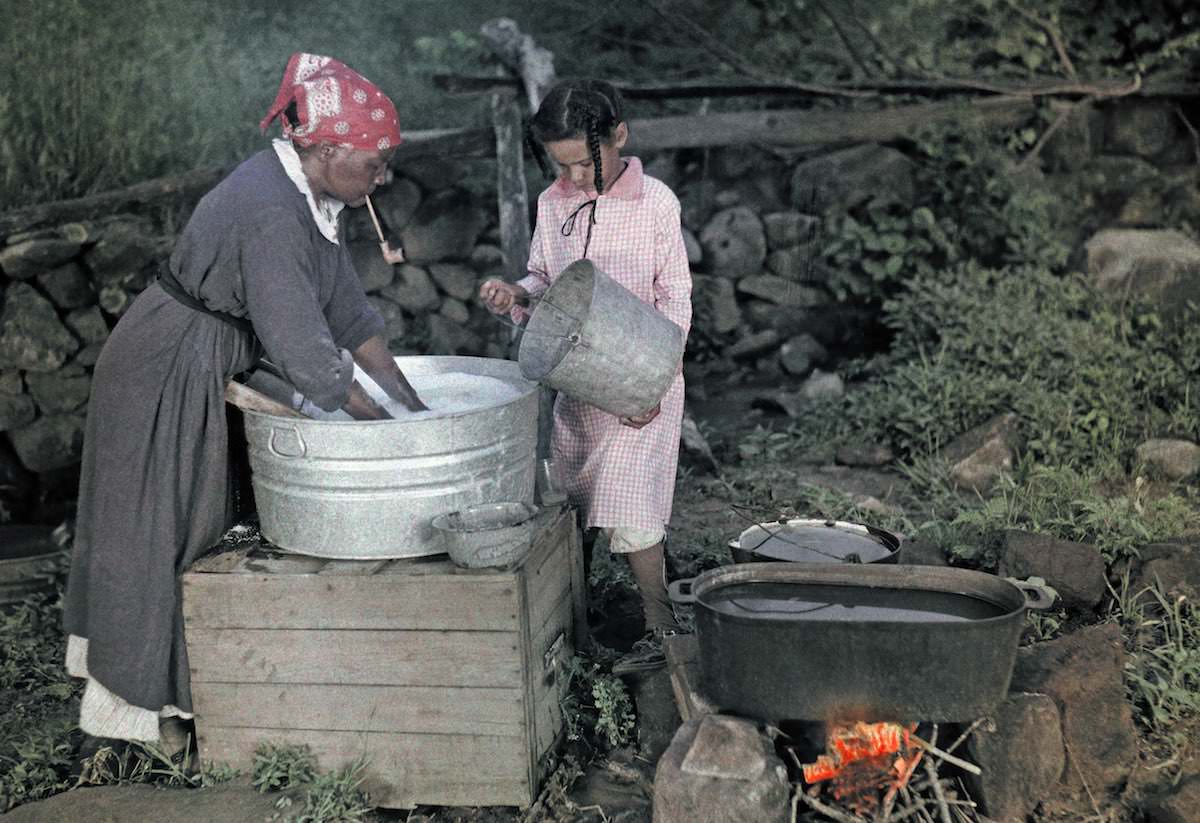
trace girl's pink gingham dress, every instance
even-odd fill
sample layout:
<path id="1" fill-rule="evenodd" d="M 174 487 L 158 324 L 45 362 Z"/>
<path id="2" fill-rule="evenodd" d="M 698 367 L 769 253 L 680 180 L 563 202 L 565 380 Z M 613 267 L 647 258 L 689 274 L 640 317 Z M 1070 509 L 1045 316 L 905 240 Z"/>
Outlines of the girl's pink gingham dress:
<path id="1" fill-rule="evenodd" d="M 619 418 L 559 393 L 556 403 L 552 447 L 558 481 L 573 503 L 581 507 L 586 527 L 662 528 L 669 522 L 672 509 L 684 399 L 684 384 L 681 372 L 663 398 L 659 416 L 640 430 L 621 424 Z M 664 183 L 643 173 L 641 162 L 633 157 L 611 188 L 598 198 L 587 257 L 596 267 L 654 307 L 682 329 L 686 338 L 691 319 L 691 276 L 681 229 L 679 200 Z M 580 211 L 568 237 L 561 232 L 567 218 L 590 196 L 562 177 L 539 195 L 537 224 L 532 239 L 528 276 L 518 282 L 532 294 L 542 293 L 568 265 L 584 256 L 590 207 Z M 514 310 L 515 318 L 524 319 L 522 310 Z"/>

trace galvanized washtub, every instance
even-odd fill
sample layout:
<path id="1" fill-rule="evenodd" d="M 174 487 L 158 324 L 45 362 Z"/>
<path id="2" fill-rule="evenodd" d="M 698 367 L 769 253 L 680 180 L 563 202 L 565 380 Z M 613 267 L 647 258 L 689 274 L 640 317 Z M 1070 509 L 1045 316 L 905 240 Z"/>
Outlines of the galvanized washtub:
<path id="1" fill-rule="evenodd" d="M 502 501 L 533 502 L 538 405 L 537 386 L 523 378 L 517 363 L 501 359 L 448 356 L 396 357 L 399 367 L 411 378 L 458 373 L 496 378 L 514 389 L 514 397 L 497 405 L 410 419 L 367 421 L 287 418 L 246 410 L 245 425 L 254 492 L 263 536 L 280 548 L 325 558 L 366 559 L 417 557 L 447 551 L 431 524 L 435 516 L 475 505 Z"/>

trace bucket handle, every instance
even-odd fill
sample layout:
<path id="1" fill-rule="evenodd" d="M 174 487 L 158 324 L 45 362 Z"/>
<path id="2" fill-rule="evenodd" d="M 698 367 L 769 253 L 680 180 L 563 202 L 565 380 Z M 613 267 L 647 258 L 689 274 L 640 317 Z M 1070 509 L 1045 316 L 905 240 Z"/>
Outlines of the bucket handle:
<path id="1" fill-rule="evenodd" d="M 668 592 L 670 600 L 675 603 L 683 605 L 690 605 L 695 603 L 697 599 L 693 593 L 692 588 L 695 578 L 690 578 L 672 581 L 669 585 Z"/>
<path id="2" fill-rule="evenodd" d="M 268 440 L 268 450 L 277 457 L 288 459 L 306 456 L 307 452 L 306 444 L 297 426 L 292 426 L 290 430 L 283 430 L 272 427 Z M 287 436 L 294 436 L 296 443 L 296 450 L 292 451 L 285 450 L 281 451 L 276 444 L 276 437 L 281 434 Z"/>
<path id="3" fill-rule="evenodd" d="M 1045 610 L 1050 608 L 1056 600 L 1056 594 L 1047 587 L 1026 581 L 1008 579 L 1021 590 L 1025 597 L 1024 609 Z"/>

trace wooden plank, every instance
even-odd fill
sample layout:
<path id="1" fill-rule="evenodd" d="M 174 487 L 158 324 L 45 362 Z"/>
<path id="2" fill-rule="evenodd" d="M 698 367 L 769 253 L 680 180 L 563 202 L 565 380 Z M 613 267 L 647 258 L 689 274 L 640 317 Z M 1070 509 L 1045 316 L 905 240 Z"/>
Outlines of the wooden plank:
<path id="1" fill-rule="evenodd" d="M 688 115 L 631 121 L 628 151 L 635 154 L 649 150 L 756 143 L 809 147 L 844 145 L 868 142 L 887 142 L 911 135 L 917 131 L 939 121 L 979 120 L 994 126 L 1014 125 L 1035 113 L 1036 103 L 1028 98 L 997 97 L 973 102 L 927 104 L 893 107 L 870 111 L 777 110 L 730 112 L 701 115 Z"/>
<path id="2" fill-rule="evenodd" d="M 250 727 L 262 729 L 298 729 L 408 733 L 481 735 L 519 737 L 525 735 L 522 692 L 515 688 L 467 688 L 309 684 L 289 685 L 258 683 L 218 683 L 195 682 L 191 692 L 199 724 L 208 727 Z"/>
<path id="3" fill-rule="evenodd" d="M 197 728 L 201 759 L 237 767 L 249 773 L 256 747 L 263 743 L 308 745 L 322 770 L 346 767 L 360 757 L 368 758 L 364 784 L 373 804 L 389 808 L 411 808 L 419 804 L 454 806 L 508 805 L 526 806 L 533 802 L 525 768 L 527 757 L 519 738 L 476 735 L 417 735 L 317 730 L 274 730 L 247 728 Z"/>
<path id="4" fill-rule="evenodd" d="M 445 553 L 414 558 L 403 558 L 390 561 L 375 574 L 379 575 L 404 575 L 419 576 L 455 574 L 458 569 Z"/>
<path id="5" fill-rule="evenodd" d="M 524 276 L 530 250 L 531 232 L 529 221 L 529 203 L 524 170 L 524 133 L 521 107 L 511 95 L 498 94 L 493 96 L 492 113 L 496 144 L 497 168 L 497 198 L 501 244 L 505 272 L 512 281 Z"/>
<path id="6" fill-rule="evenodd" d="M 532 695 L 532 727 L 531 742 L 534 761 L 538 760 L 554 743 L 562 729 L 562 715 L 560 702 L 568 683 L 563 667 L 576 651 L 572 637 L 572 622 L 573 600 L 569 592 L 564 591 L 544 626 L 535 633 L 531 641 L 532 665 L 530 680 Z M 548 653 L 552 654 L 551 668 L 547 669 L 545 663 Z M 555 644 L 561 636 L 561 643 L 556 649 Z"/>
<path id="7" fill-rule="evenodd" d="M 282 576 L 291 575 L 315 574 L 330 561 L 326 559 L 302 554 L 263 549 L 260 544 L 250 551 L 239 565 L 233 569 L 230 573 L 266 574 Z"/>
<path id="8" fill-rule="evenodd" d="M 517 598 L 512 577 L 437 575 L 415 577 L 379 574 L 367 576 L 323 575 L 244 575 L 186 574 L 183 579 L 184 615 L 190 641 L 193 629 L 381 629 L 515 631 L 518 625 Z"/>
<path id="9" fill-rule="evenodd" d="M 550 612 L 558 602 L 571 588 L 571 556 L 572 542 L 568 524 L 560 522 L 552 533 L 552 539 L 546 547 L 541 563 L 527 574 L 529 621 L 535 631 L 544 625 Z"/>
<path id="10" fill-rule="evenodd" d="M 665 638 L 663 646 L 675 700 L 681 719 L 685 722 L 691 718 L 715 712 L 715 708 L 698 691 L 700 676 L 699 651 L 698 642 L 694 635 L 681 634 Z"/>
<path id="11" fill-rule="evenodd" d="M 588 587 L 584 567 L 580 530 L 575 527 L 575 521 L 572 515 L 569 539 L 569 556 L 572 562 L 571 570 L 573 607 L 573 631 L 575 648 L 583 648 L 588 641 L 587 607 Z"/>
<path id="12" fill-rule="evenodd" d="M 205 629 L 188 626 L 186 631 L 192 681 L 291 684 L 335 684 L 490 687 L 517 687 L 521 685 L 521 656 L 516 632 L 490 632 L 337 630 Z"/>

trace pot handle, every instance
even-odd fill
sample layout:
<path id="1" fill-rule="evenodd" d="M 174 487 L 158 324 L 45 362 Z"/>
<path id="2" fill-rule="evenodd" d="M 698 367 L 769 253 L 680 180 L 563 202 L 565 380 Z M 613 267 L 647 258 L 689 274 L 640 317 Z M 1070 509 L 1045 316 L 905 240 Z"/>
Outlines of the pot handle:
<path id="1" fill-rule="evenodd" d="M 298 427 L 293 425 L 290 430 L 283 430 L 272 427 L 268 440 L 268 450 L 277 457 L 286 458 L 306 457 L 307 447 Z M 294 439 L 294 446 L 287 448 L 289 444 L 285 438 L 284 442 L 284 448 L 280 448 L 276 440 L 277 436 Z"/>
<path id="2" fill-rule="evenodd" d="M 692 585 L 695 578 L 689 578 L 672 581 L 669 585 L 668 590 L 669 597 L 672 602 L 683 605 L 695 604 L 697 598 L 692 592 Z"/>
<path id="3" fill-rule="evenodd" d="M 1056 600 L 1056 594 L 1046 587 L 1024 581 L 1018 581 L 1012 580 L 1013 584 L 1017 586 L 1025 596 L 1024 609 L 1044 610 L 1050 608 Z"/>

